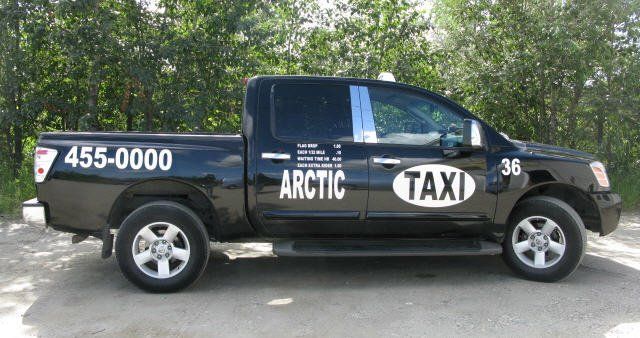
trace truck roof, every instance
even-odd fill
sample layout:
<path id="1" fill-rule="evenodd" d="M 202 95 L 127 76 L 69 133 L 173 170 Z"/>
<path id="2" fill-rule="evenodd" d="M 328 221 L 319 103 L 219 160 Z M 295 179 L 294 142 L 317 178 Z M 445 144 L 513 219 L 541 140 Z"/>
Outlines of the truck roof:
<path id="1" fill-rule="evenodd" d="M 351 77 L 345 77 L 310 75 L 258 75 L 249 79 L 248 82 L 256 81 L 284 79 L 308 81 L 312 81 L 316 80 L 323 81 L 343 81 L 356 82 L 362 84 L 374 84 L 390 86 L 394 86 L 400 88 L 407 88 L 422 92 L 438 99 L 454 105 L 462 109 L 472 116 L 473 114 L 465 108 L 456 102 L 441 94 L 418 86 L 396 81 L 395 82 L 382 80 Z"/>
<path id="2" fill-rule="evenodd" d="M 372 79 L 352 77 L 323 76 L 319 75 L 258 75 L 251 78 L 252 79 L 287 79 L 310 80 L 323 80 L 350 81 L 365 82 L 387 84 L 392 83 L 423 89 L 412 85 L 396 81 L 394 82 L 383 80 Z"/>

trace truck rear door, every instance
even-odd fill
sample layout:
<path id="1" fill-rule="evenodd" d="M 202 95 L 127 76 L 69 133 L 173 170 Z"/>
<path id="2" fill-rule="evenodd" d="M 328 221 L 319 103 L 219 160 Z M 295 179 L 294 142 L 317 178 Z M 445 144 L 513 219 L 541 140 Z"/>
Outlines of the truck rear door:
<path id="1" fill-rule="evenodd" d="M 366 231 L 364 216 L 366 208 L 368 189 L 368 169 L 366 152 L 364 148 L 359 99 L 354 86 L 334 80 L 278 79 L 260 84 L 259 113 L 256 131 L 256 173 L 255 180 L 257 216 L 264 230 L 275 236 L 325 236 L 351 234 L 361 234 Z"/>
<path id="2" fill-rule="evenodd" d="M 488 169 L 485 150 L 462 147 L 463 119 L 471 117 L 460 108 L 435 95 L 392 84 L 386 85 L 368 85 L 361 96 L 363 121 L 374 121 L 364 125 L 364 132 L 374 135 L 366 140 L 370 177 L 367 216 L 369 231 L 394 236 L 426 237 L 433 236 L 455 236 L 474 235 L 486 231 L 496 204 L 496 195 L 489 192 L 486 185 Z"/>

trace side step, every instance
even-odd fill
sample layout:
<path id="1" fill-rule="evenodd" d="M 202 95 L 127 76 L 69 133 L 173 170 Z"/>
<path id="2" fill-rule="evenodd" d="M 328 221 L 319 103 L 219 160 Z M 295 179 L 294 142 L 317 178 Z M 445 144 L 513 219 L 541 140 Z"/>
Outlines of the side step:
<path id="1" fill-rule="evenodd" d="M 486 255 L 497 255 L 502 253 L 502 246 L 493 242 L 479 240 L 455 239 L 404 240 L 400 239 L 380 240 L 367 240 L 332 239 L 328 240 L 286 240 L 273 242 L 273 252 L 278 256 L 317 257 L 357 257 L 380 256 L 463 256 Z"/>

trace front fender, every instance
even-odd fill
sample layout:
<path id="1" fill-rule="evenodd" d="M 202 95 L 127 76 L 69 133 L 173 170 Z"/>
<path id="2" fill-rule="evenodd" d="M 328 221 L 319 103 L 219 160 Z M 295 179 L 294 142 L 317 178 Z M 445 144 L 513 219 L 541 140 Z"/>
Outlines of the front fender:
<path id="1" fill-rule="evenodd" d="M 494 221 L 495 225 L 506 225 L 513 209 L 522 198 L 533 191 L 548 185 L 554 185 L 575 191 L 580 194 L 586 195 L 590 201 L 594 202 L 589 193 L 595 190 L 593 174 L 590 170 L 588 164 L 581 160 L 543 155 L 516 150 L 497 154 L 495 159 L 497 176 L 496 188 L 498 196 Z M 518 175 L 504 175 L 502 162 L 505 158 L 511 160 L 518 158 L 521 170 Z"/>

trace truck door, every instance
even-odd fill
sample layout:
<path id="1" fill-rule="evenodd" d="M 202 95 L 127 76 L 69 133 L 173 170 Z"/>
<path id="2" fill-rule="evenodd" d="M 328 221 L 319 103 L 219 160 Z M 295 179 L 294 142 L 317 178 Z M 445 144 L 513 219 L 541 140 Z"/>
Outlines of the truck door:
<path id="1" fill-rule="evenodd" d="M 366 139 L 370 178 L 368 202 L 366 217 L 370 231 L 391 236 L 457 236 L 474 235 L 487 231 L 496 203 L 496 194 L 490 193 L 486 183 L 488 169 L 485 149 L 464 148 L 462 143 L 464 119 L 473 117 L 449 101 L 432 94 L 393 84 L 376 86 L 368 86 L 361 97 L 363 121 L 373 121 L 369 124 L 364 123 L 364 133 L 372 133 L 373 137 Z"/>
<path id="2" fill-rule="evenodd" d="M 255 180 L 257 216 L 260 223 L 267 232 L 275 236 L 322 236 L 359 234 L 366 230 L 364 217 L 368 191 L 368 171 L 366 153 L 364 148 L 359 100 L 353 86 L 333 80 L 306 82 L 302 79 L 292 80 L 283 79 L 262 84 L 259 106 L 261 110 L 257 123 L 256 174 Z M 270 114 L 264 114 L 265 108 Z"/>

